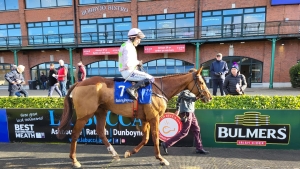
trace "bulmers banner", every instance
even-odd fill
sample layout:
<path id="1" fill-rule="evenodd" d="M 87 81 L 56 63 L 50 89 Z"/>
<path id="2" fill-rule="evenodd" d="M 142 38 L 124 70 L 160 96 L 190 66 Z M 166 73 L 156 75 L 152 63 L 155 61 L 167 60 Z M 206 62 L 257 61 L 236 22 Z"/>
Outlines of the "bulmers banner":
<path id="1" fill-rule="evenodd" d="M 63 110 L 61 109 L 6 109 L 8 123 L 9 137 L 10 141 L 19 142 L 71 142 L 71 138 L 72 128 L 76 121 L 76 116 L 75 111 L 73 116 L 71 129 L 67 132 L 66 136 L 63 140 L 57 139 L 56 135 L 58 131 L 57 130 L 60 123 L 60 118 L 62 114 Z M 117 115 L 109 111 L 106 118 L 106 132 L 105 132 L 109 142 L 112 144 L 138 145 L 142 140 L 143 133 L 140 130 L 142 123 L 140 119 L 132 118 L 128 118 Z M 99 144 L 103 144 L 96 131 L 96 127 L 97 121 L 94 115 L 86 124 L 81 133 L 77 143 Z M 193 137 L 190 135 L 184 139 L 178 142 L 175 146 L 193 146 Z M 153 144 L 150 132 L 150 137 L 149 141 L 147 145 L 153 145 Z"/>
<path id="2" fill-rule="evenodd" d="M 200 122 L 201 128 L 201 133 L 204 146 L 215 147 L 224 147 L 228 148 L 232 147 L 247 148 L 251 147 L 260 148 L 289 149 L 300 149 L 300 134 L 298 131 L 300 127 L 300 115 L 299 110 L 196 110 L 196 115 Z"/>

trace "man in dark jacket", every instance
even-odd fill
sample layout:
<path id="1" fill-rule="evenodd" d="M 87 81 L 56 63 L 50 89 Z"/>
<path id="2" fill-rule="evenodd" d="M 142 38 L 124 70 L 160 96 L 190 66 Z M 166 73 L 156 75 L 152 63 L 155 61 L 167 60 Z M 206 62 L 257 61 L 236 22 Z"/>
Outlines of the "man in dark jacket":
<path id="1" fill-rule="evenodd" d="M 45 74 L 44 76 L 44 72 L 41 72 L 42 75 L 40 76 L 40 80 L 45 91 L 47 87 L 47 80 L 48 80 L 46 76 Z"/>
<path id="2" fill-rule="evenodd" d="M 220 88 L 220 92 L 222 97 L 224 95 L 223 86 L 224 81 L 225 77 L 225 74 L 228 73 L 228 67 L 226 62 L 222 60 L 222 54 L 220 53 L 218 53 L 216 57 L 216 60 L 211 63 L 210 68 L 211 77 L 213 85 L 213 95 L 216 96 L 218 85 Z"/>
<path id="3" fill-rule="evenodd" d="M 244 75 L 240 74 L 239 69 L 239 67 L 236 62 L 232 66 L 231 70 L 231 74 L 227 75 L 224 82 L 223 89 L 226 95 L 240 95 L 244 94 L 244 90 L 246 89 L 247 85 L 246 79 Z"/>
<path id="4" fill-rule="evenodd" d="M 5 75 L 5 79 L 8 81 L 9 85 L 9 96 L 14 96 L 16 92 L 20 92 L 21 93 L 26 97 L 28 97 L 28 93 L 23 87 L 23 83 L 25 82 L 22 74 L 25 68 L 25 66 L 21 65 L 19 65 L 16 70 L 13 70 Z"/>

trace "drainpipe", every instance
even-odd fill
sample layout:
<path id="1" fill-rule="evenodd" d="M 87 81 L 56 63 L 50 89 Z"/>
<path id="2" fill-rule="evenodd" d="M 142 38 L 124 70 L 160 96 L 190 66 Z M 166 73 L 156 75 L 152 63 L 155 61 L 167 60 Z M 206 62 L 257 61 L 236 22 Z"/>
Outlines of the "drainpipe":
<path id="1" fill-rule="evenodd" d="M 17 52 L 20 50 L 12 50 L 12 51 L 14 54 L 14 64 L 18 66 L 18 57 Z"/>
<path id="2" fill-rule="evenodd" d="M 195 56 L 196 54 L 195 63 L 195 68 L 198 69 L 199 69 L 200 61 L 200 45 L 204 43 L 197 42 L 192 44 L 196 45 L 196 51 Z"/>
<path id="3" fill-rule="evenodd" d="M 274 69 L 275 53 L 276 45 L 276 41 L 280 39 L 272 38 L 274 39 L 269 40 L 272 41 L 272 48 L 271 59 L 270 74 L 270 80 L 269 89 L 273 89 L 273 85 Z"/>
<path id="4" fill-rule="evenodd" d="M 69 52 L 70 61 L 70 65 L 69 70 L 70 68 L 69 73 L 70 71 L 69 75 L 70 73 L 70 85 L 73 85 L 74 83 L 73 67 L 73 57 L 72 50 L 76 49 L 74 48 L 67 48 L 67 49 Z"/>
<path id="5" fill-rule="evenodd" d="M 196 23 L 197 29 L 196 27 L 197 33 L 197 39 L 199 39 L 200 35 L 199 34 L 200 30 L 199 32 L 200 24 L 199 25 L 200 17 L 200 0 L 198 0 L 197 7 L 197 19 Z"/>

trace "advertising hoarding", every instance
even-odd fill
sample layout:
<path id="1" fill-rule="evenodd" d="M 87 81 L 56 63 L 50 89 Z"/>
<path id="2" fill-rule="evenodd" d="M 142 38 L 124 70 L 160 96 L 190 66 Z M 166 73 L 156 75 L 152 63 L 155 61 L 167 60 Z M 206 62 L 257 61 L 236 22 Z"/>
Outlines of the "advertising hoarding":
<path id="1" fill-rule="evenodd" d="M 248 148 L 250 147 L 263 148 L 286 149 L 300 149 L 300 133 L 296 131 L 300 128 L 300 115 L 299 110 L 204 110 L 196 110 L 196 117 L 199 119 L 201 128 L 201 135 L 205 146 L 213 147 L 240 148 L 244 147 Z"/>
<path id="2" fill-rule="evenodd" d="M 151 46 L 144 46 L 144 53 L 172 53 L 185 52 L 185 44 L 181 45 L 167 45 Z"/>
<path id="3" fill-rule="evenodd" d="M 300 0 L 271 0 L 271 5 L 283 5 L 296 4 L 300 4 Z"/>
<path id="4" fill-rule="evenodd" d="M 5 109 L 0 109 L 0 142 L 9 142 L 8 126 L 6 111 Z"/>
<path id="5" fill-rule="evenodd" d="M 17 142 L 71 142 L 71 138 L 72 128 L 76 121 L 76 117 L 74 112 L 72 122 L 71 129 L 66 132 L 66 137 L 62 140 L 55 138 L 58 131 L 57 129 L 60 123 L 60 118 L 62 114 L 63 110 L 61 109 L 7 109 L 8 124 L 9 134 L 10 141 Z M 138 145 L 142 140 L 143 133 L 139 130 L 141 127 L 142 123 L 140 119 L 134 118 L 133 119 L 117 115 L 109 111 L 106 118 L 106 136 L 111 144 Z M 97 144 L 103 144 L 102 140 L 98 137 L 96 130 L 96 118 L 94 115 L 86 124 L 81 133 L 77 141 L 78 143 Z M 173 146 L 193 146 L 193 138 L 191 133 L 184 139 L 183 139 Z M 153 145 L 152 137 L 150 132 L 150 137 L 149 141 L 147 145 Z"/>
<path id="6" fill-rule="evenodd" d="M 110 48 L 87 48 L 83 49 L 83 55 L 86 56 L 104 55 L 118 55 L 118 54 L 120 47 L 112 47 Z"/>

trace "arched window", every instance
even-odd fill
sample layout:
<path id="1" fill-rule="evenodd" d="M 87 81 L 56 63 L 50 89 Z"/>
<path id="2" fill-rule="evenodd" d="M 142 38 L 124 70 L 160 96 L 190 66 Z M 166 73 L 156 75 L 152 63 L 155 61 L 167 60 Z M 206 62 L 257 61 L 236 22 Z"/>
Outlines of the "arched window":
<path id="1" fill-rule="evenodd" d="M 56 66 L 54 66 L 58 71 L 59 65 L 59 63 L 57 62 L 45 62 L 43 63 L 42 63 L 38 65 L 34 66 L 31 68 L 30 69 L 31 76 L 31 80 L 35 80 L 39 82 L 40 81 L 39 78 L 42 72 L 48 77 L 49 76 L 48 72 L 49 74 L 50 63 L 52 63 Z M 65 68 L 66 66 L 68 69 L 67 88 L 69 85 L 70 78 L 69 74 L 69 64 L 65 64 Z M 76 77 L 76 67 L 73 67 L 73 71 L 74 77 Z M 75 83 L 75 78 L 74 80 Z"/>
<path id="2" fill-rule="evenodd" d="M 11 71 L 11 64 L 9 63 L 0 63 L 0 85 L 8 85 L 8 83 L 5 79 L 5 74 Z"/>
<path id="3" fill-rule="evenodd" d="M 180 60 L 174 59 L 157 59 L 159 60 L 154 60 L 144 63 L 143 66 L 144 70 L 148 73 L 154 76 L 162 76 L 171 74 L 188 72 L 189 69 L 194 67 L 195 66 L 191 63 Z M 86 65 L 87 75 L 87 77 L 97 76 L 110 77 L 120 77 L 121 75 L 118 69 L 118 62 L 116 61 L 110 60 L 106 60 L 104 61 L 99 61 Z"/>
<path id="4" fill-rule="evenodd" d="M 231 56 L 227 57 L 223 57 L 222 59 L 227 62 L 228 68 L 229 68 L 229 72 L 230 74 L 230 69 L 233 63 L 233 62 L 237 62 L 238 66 L 239 64 L 239 69 L 242 74 L 245 75 L 246 78 L 248 83 L 249 83 L 251 79 L 251 83 L 260 83 L 262 82 L 263 70 L 263 62 L 262 62 L 258 60 L 246 57 L 240 56 Z M 212 59 L 202 64 L 203 66 L 203 71 L 201 72 L 208 72 L 204 75 L 202 76 L 210 76 L 209 70 L 210 72 L 210 66 L 213 61 L 215 61 L 215 59 Z"/>
<path id="5" fill-rule="evenodd" d="M 100 61 L 94 62 L 90 64 L 86 65 L 86 71 L 87 77 L 97 76 L 110 77 L 120 77 L 121 75 L 118 69 L 118 62 L 116 61 L 110 60 L 106 60 L 104 61 Z"/>
<path id="6" fill-rule="evenodd" d="M 157 60 L 153 60 L 146 63 L 143 66 L 146 72 L 154 76 L 162 76 L 179 73 L 184 73 L 188 72 L 188 70 L 194 67 L 194 64 L 184 61 L 176 59 L 159 59 Z"/>

